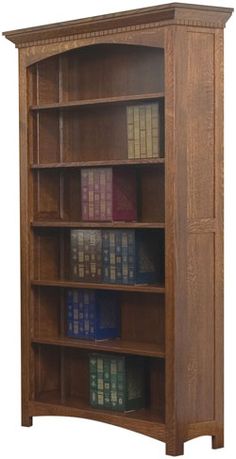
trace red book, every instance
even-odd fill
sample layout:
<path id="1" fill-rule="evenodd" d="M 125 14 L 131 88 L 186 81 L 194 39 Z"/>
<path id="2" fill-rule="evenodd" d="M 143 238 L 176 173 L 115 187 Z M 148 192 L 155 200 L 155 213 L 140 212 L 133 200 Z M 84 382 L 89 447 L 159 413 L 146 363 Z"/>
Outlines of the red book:
<path id="1" fill-rule="evenodd" d="M 127 168 L 117 168 L 105 167 L 103 168 L 90 168 L 82 169 L 81 174 L 81 190 L 82 212 L 82 221 L 134 221 L 137 217 L 137 198 L 136 173 L 134 170 Z"/>

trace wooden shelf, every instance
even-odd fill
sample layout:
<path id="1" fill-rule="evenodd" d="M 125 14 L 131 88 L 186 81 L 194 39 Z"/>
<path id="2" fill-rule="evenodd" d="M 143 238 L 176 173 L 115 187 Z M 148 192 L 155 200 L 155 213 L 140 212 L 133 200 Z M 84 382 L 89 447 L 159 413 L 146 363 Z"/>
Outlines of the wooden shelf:
<path id="1" fill-rule="evenodd" d="M 68 337 L 62 338 L 40 338 L 36 337 L 32 339 L 32 343 L 60 346 L 63 347 L 70 347 L 80 349 L 86 349 L 94 351 L 103 351 L 115 353 L 128 354 L 138 355 L 142 356 L 160 358 L 165 358 L 165 353 L 163 347 L 157 344 L 141 342 L 124 341 L 120 339 L 116 339 L 104 341 L 94 341 L 88 340 L 72 339 Z"/>
<path id="2" fill-rule="evenodd" d="M 125 103 L 129 102 L 154 100 L 160 98 L 164 98 L 164 92 L 159 92 L 155 93 L 130 95 L 110 97 L 93 99 L 87 99 L 81 100 L 69 101 L 54 103 L 35 105 L 30 106 L 30 110 L 35 111 L 42 110 L 55 109 L 72 108 L 92 106 L 96 105 L 119 104 Z"/>
<path id="3" fill-rule="evenodd" d="M 58 287 L 63 288 L 79 288 L 86 289 L 107 290 L 131 292 L 137 292 L 158 293 L 165 293 L 165 287 L 161 285 L 151 284 L 137 284 L 133 285 L 119 284 L 93 283 L 88 283 L 65 280 L 32 280 L 31 283 L 32 286 Z"/>
<path id="4" fill-rule="evenodd" d="M 93 167 L 116 166 L 139 166 L 164 164 L 166 158 L 162 157 L 160 158 L 140 159 L 135 160 L 125 159 L 118 160 L 94 161 L 89 161 L 67 162 L 46 163 L 36 164 L 31 164 L 31 169 L 49 169 L 72 168 Z"/>
<path id="5" fill-rule="evenodd" d="M 78 221 L 80 222 L 64 221 L 33 221 L 31 224 L 32 227 L 37 228 L 123 228 L 150 229 L 148 228 L 155 229 L 161 229 L 165 228 L 165 223 L 151 222 L 99 222 L 101 221 L 95 222 L 84 222 Z"/>
<path id="6" fill-rule="evenodd" d="M 153 436 L 164 442 L 165 436 L 165 425 L 162 412 L 148 408 L 142 409 L 132 412 L 126 413 L 108 410 L 95 409 L 90 406 L 87 401 L 82 398 L 76 397 L 71 397 L 61 398 L 59 391 L 51 391 L 42 393 L 38 396 L 36 400 L 29 402 L 29 411 L 32 416 L 43 415 L 75 416 L 104 422 L 132 429 L 147 435 Z"/>

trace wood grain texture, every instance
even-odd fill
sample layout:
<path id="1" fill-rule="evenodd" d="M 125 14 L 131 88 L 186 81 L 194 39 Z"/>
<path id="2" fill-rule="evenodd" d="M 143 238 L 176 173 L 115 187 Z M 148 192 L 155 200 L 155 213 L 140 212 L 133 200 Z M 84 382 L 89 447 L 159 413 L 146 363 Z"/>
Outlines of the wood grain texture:
<path id="1" fill-rule="evenodd" d="M 211 435 L 213 448 L 223 447 L 223 28 L 233 9 L 174 4 L 5 33 L 20 49 L 20 80 L 21 216 L 22 316 L 22 425 L 32 426 L 32 415 L 67 415 L 99 420 L 130 429 L 164 441 L 168 455 L 182 455 L 184 442 L 202 435 Z M 71 282 L 68 261 L 70 227 L 96 227 L 161 228 L 165 233 L 165 285 L 121 285 Z M 145 356 L 146 388 L 147 405 L 145 409 L 128 415 L 95 410 L 89 406 L 88 383 L 88 353 L 92 350 Z M 138 221 L 134 223 L 88 224 L 81 221 L 79 168 L 89 166 L 135 167 L 138 179 Z M 121 340 L 98 343 L 69 339 L 66 335 L 66 292 L 68 288 L 96 289 L 111 291 L 120 296 L 122 312 Z M 129 103 L 151 100 L 165 98 L 165 150 L 163 158 L 127 160 L 125 105 Z"/>
<path id="2" fill-rule="evenodd" d="M 127 29 L 132 30 L 136 28 L 142 30 L 146 25 L 149 29 L 153 23 L 159 26 L 171 24 L 179 24 L 188 25 L 192 24 L 198 26 L 202 25 L 216 27 L 223 27 L 231 15 L 233 10 L 232 8 L 226 8 L 212 7 L 174 3 L 170 4 L 111 14 L 61 23 L 18 30 L 5 32 L 3 34 L 18 46 L 30 46 L 38 44 L 42 41 L 48 43 L 63 38 L 80 34 L 81 38 L 84 36 L 91 35 L 97 37 L 102 34 L 117 33 Z"/>
<path id="3" fill-rule="evenodd" d="M 214 268 L 215 276 L 215 360 L 215 377 L 214 398 L 215 406 L 214 408 L 217 425 L 217 434 L 213 435 L 212 442 L 213 448 L 219 448 L 224 446 L 224 376 L 224 270 L 223 266 L 224 258 L 224 238 L 223 240 L 224 225 L 223 221 L 224 217 L 224 161 L 223 157 L 224 153 L 223 139 L 224 107 L 223 91 L 224 83 L 224 73 L 223 69 L 224 51 L 223 33 L 220 31 L 216 31 L 215 38 L 215 135 L 215 214 L 217 223 L 215 237 L 215 264 Z"/>
<path id="4" fill-rule="evenodd" d="M 26 229 L 29 223 L 30 209 L 29 194 L 30 182 L 28 174 L 27 141 L 28 141 L 27 122 L 27 77 L 25 65 L 25 54 L 22 50 L 19 57 L 19 79 L 20 83 L 19 102 L 19 107 L 21 124 L 20 137 L 20 182 L 21 218 L 20 222 L 21 232 L 21 324 L 22 372 L 22 426 L 32 426 L 32 417 L 29 413 L 29 401 L 32 389 L 31 379 L 32 355 L 30 345 L 30 338 L 29 331 L 31 327 L 31 321 L 29 303 L 29 290 L 30 286 L 29 282 L 30 260 L 30 247 L 29 243 L 30 235 Z"/>

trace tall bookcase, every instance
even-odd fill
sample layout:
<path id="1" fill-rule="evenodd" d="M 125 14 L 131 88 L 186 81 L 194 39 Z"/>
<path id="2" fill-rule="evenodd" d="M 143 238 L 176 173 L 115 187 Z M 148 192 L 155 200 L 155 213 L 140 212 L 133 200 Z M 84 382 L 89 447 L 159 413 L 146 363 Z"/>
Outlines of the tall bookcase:
<path id="1" fill-rule="evenodd" d="M 172 455 L 183 454 L 183 442 L 202 435 L 211 435 L 213 448 L 223 447 L 223 29 L 233 9 L 173 3 L 144 9 L 8 32 L 3 34 L 19 48 L 21 209 L 22 311 L 22 426 L 32 426 L 32 417 L 40 415 L 57 415 L 83 417 L 116 425 L 148 435 L 166 443 L 166 453 Z M 163 283 L 133 285 L 79 282 L 72 280 L 70 270 L 70 232 L 72 228 L 127 228 L 144 229 L 147 239 L 149 231 L 154 231 L 165 253 L 165 278 Z M 94 351 L 125 355 L 139 355 L 145 358 L 146 386 L 146 407 L 130 413 L 93 409 L 89 403 L 89 378 L 88 353 Z M 90 166 L 96 167 L 107 166 L 136 169 L 138 188 L 138 217 L 136 222 L 85 222 L 81 220 L 80 170 Z M 98 342 L 72 339 L 66 336 L 66 293 L 68 288 L 95 289 L 117 292 L 121 306 L 121 339 Z M 157 158 L 128 159 L 128 148 L 126 111 L 128 105 L 147 103 L 161 100 L 165 113 L 160 125 L 163 136 L 163 150 Z"/>

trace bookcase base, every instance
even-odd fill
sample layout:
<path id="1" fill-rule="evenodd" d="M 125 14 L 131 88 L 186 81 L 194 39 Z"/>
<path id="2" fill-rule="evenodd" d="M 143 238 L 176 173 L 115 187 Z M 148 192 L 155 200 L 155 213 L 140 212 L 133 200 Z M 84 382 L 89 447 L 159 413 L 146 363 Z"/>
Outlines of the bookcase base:
<path id="1" fill-rule="evenodd" d="M 224 448 L 224 431 L 223 427 L 220 427 L 217 432 L 217 434 L 212 436 L 212 449 Z"/>
<path id="2" fill-rule="evenodd" d="M 22 418 L 21 423 L 22 427 L 31 427 L 33 424 L 33 420 L 32 416 L 29 416 L 27 412 L 26 414 L 23 410 L 22 414 Z"/>
<path id="3" fill-rule="evenodd" d="M 66 416 L 82 418 L 94 420 L 125 428 L 132 431 L 146 435 L 166 443 L 166 455 L 173 456 L 184 455 L 184 444 L 185 442 L 198 437 L 207 435 L 212 437 L 212 449 L 222 448 L 224 444 L 223 427 L 219 428 L 216 421 L 209 421 L 193 423 L 186 426 L 185 433 L 182 439 L 175 436 L 171 437 L 168 433 L 165 423 L 156 419 L 144 419 L 145 414 L 136 412 L 129 414 L 117 412 L 97 410 L 87 406 L 80 402 L 77 402 L 77 406 L 72 406 L 73 401 L 61 402 L 55 395 L 55 400 L 51 401 L 46 399 L 41 401 L 35 400 L 29 402 L 29 414 L 22 419 L 22 425 L 27 426 L 32 426 L 32 416 Z M 134 416 L 140 416 L 140 419 Z"/>

